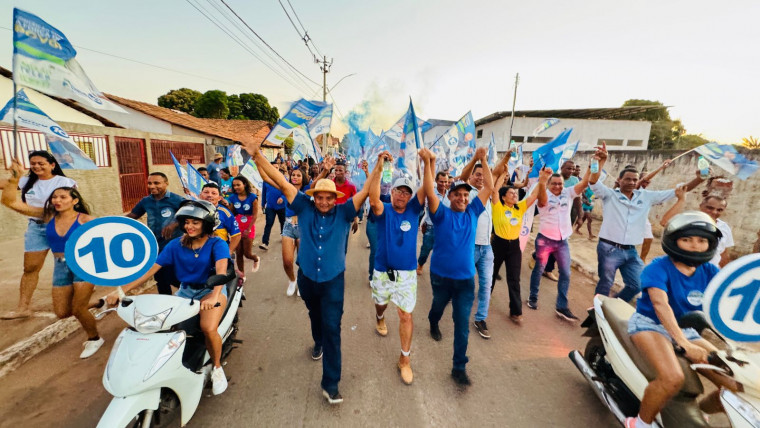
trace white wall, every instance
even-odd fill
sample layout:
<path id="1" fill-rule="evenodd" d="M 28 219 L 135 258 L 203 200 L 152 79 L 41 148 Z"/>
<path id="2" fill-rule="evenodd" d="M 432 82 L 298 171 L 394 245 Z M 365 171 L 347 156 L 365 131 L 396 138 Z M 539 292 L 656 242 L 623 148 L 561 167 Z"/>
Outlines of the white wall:
<path id="1" fill-rule="evenodd" d="M 608 141 L 607 147 L 610 151 L 619 150 L 646 150 L 651 126 L 651 122 L 643 121 L 571 119 L 561 119 L 561 121 L 543 133 L 538 137 L 552 138 L 558 136 L 565 128 L 574 128 L 568 141 L 573 142 L 580 139 L 580 150 L 589 149 L 597 145 L 599 140 L 603 139 Z M 476 136 L 482 129 L 482 136 L 476 139 L 478 146 L 489 144 L 491 132 L 494 133 L 497 151 L 502 152 L 508 149 L 507 141 L 509 130 L 510 118 L 506 117 L 501 119 L 476 127 Z M 535 128 L 543 122 L 546 118 L 515 117 L 512 135 L 514 140 L 519 144 L 531 136 Z M 534 151 L 544 143 L 526 143 L 522 149 L 526 151 Z M 609 143 L 613 140 L 622 140 L 622 145 L 613 145 Z M 641 141 L 639 146 L 633 146 L 635 140 Z"/>
<path id="2" fill-rule="evenodd" d="M 39 108 L 56 122 L 67 122 L 98 126 L 104 126 L 101 122 L 89 116 L 63 104 L 32 89 L 28 88 L 24 88 L 25 93 L 27 94 L 31 102 L 38 106 Z M 7 101 L 13 98 L 13 81 L 3 76 L 0 76 L 0 109 L 4 106 Z"/>
<path id="3" fill-rule="evenodd" d="M 167 134 L 172 134 L 172 129 L 171 124 L 167 122 L 120 104 L 118 105 L 128 113 L 124 113 L 109 111 L 98 111 L 98 113 L 115 123 L 127 129 L 139 130 L 145 132 Z"/>

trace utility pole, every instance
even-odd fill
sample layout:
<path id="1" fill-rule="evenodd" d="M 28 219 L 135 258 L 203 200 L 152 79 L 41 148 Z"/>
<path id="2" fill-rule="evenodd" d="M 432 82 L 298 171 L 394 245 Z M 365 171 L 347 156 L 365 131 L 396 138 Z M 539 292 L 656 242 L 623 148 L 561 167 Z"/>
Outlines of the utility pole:
<path id="1" fill-rule="evenodd" d="M 326 76 L 330 69 L 334 59 L 332 59 L 328 62 L 325 55 L 321 60 L 314 56 L 315 63 L 320 64 L 320 68 L 323 73 L 323 102 L 327 103 L 327 96 L 328 90 L 326 80 Z M 329 133 L 327 134 L 323 134 L 323 138 L 322 147 L 323 156 L 327 154 L 327 141 L 329 137 Z"/>
<path id="2" fill-rule="evenodd" d="M 511 148 L 512 136 L 514 120 L 516 100 L 517 89 L 519 82 L 519 73 L 517 73 L 515 77 L 514 91 L 512 107 L 511 116 L 511 120 L 510 122 L 507 146 L 507 152 L 509 152 Z"/>

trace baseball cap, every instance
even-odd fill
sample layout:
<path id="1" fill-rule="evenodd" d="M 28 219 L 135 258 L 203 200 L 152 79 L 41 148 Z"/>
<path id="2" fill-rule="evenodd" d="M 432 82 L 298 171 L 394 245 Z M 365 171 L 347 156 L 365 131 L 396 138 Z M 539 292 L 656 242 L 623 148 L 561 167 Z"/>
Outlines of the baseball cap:
<path id="1" fill-rule="evenodd" d="M 409 188 L 410 192 L 414 193 L 414 186 L 411 180 L 407 177 L 398 177 L 393 183 L 392 189 L 395 189 L 401 187 L 405 187 Z"/>
<path id="2" fill-rule="evenodd" d="M 459 189 L 460 188 L 464 188 L 468 191 L 472 190 L 472 186 L 471 186 L 466 182 L 459 180 L 453 183 L 449 190 L 449 192 L 453 192 Z"/>

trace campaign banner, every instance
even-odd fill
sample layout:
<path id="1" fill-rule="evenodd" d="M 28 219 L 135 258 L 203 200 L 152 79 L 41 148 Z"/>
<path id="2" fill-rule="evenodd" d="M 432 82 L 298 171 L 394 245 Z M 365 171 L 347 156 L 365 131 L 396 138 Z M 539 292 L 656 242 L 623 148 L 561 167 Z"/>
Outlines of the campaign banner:
<path id="1" fill-rule="evenodd" d="M 560 167 L 565 162 L 572 159 L 574 155 L 577 151 L 579 146 L 580 140 L 578 140 L 573 143 L 567 143 L 564 148 L 558 164 Z"/>
<path id="2" fill-rule="evenodd" d="M 329 104 L 323 108 L 314 118 L 310 120 L 307 126 L 308 132 L 313 141 L 318 135 L 327 134 L 330 132 L 333 112 L 333 105 Z"/>
<path id="3" fill-rule="evenodd" d="M 533 132 L 533 137 L 535 137 L 539 135 L 558 123 L 560 122 L 560 120 L 555 118 L 549 118 L 542 122 Z"/>
<path id="4" fill-rule="evenodd" d="M 0 121 L 13 123 L 14 117 L 18 126 L 38 131 L 44 134 L 51 152 L 63 169 L 97 169 L 96 164 L 77 145 L 65 130 L 34 104 L 29 99 L 22 88 L 16 93 L 14 109 L 14 97 L 9 100 L 0 112 Z M 14 156 L 23 156 L 19 152 Z"/>
<path id="5" fill-rule="evenodd" d="M 200 195 L 202 188 L 207 182 L 199 172 L 188 162 L 186 166 L 188 184 L 188 188 L 190 192 L 195 194 Z"/>
<path id="6" fill-rule="evenodd" d="M 234 144 L 227 147 L 226 161 L 227 167 L 237 166 L 241 166 L 245 163 L 243 159 L 242 152 L 242 146 L 238 144 Z"/>
<path id="7" fill-rule="evenodd" d="M 93 84 L 75 59 L 77 52 L 62 32 L 33 14 L 14 8 L 13 13 L 13 78 L 16 83 L 47 94 L 74 100 L 86 107 L 97 109 L 125 112 L 122 108 L 108 100 Z"/>
<path id="8" fill-rule="evenodd" d="M 490 168 L 494 168 L 496 161 L 497 155 L 496 157 L 495 142 L 495 138 L 493 132 L 491 134 L 491 138 L 489 143 L 487 157 L 488 161 L 488 165 Z"/>
<path id="9" fill-rule="evenodd" d="M 523 149 L 522 144 L 515 149 L 510 152 L 510 158 L 507 165 L 510 177 L 514 172 L 519 166 L 523 165 Z"/>
<path id="10" fill-rule="evenodd" d="M 194 199 L 198 199 L 200 192 L 194 193 L 190 190 L 189 185 L 188 174 L 186 170 L 180 163 L 176 158 L 171 151 L 169 151 L 170 155 L 183 188 L 186 192 L 190 192 L 189 195 Z"/>
<path id="11" fill-rule="evenodd" d="M 565 130 L 552 140 L 539 148 L 532 153 L 534 164 L 533 168 L 530 173 L 529 177 L 536 178 L 539 176 L 539 170 L 545 166 L 550 168 L 555 172 L 558 170 L 561 157 L 563 153 L 572 129 L 572 128 Z"/>
<path id="12" fill-rule="evenodd" d="M 476 146 L 475 137 L 475 127 L 473 118 L 470 111 L 454 124 L 440 137 L 433 143 L 433 147 L 438 145 L 442 145 L 449 165 L 449 173 L 453 176 L 459 176 L 464 167 L 475 153 Z"/>
<path id="13" fill-rule="evenodd" d="M 710 142 L 693 149 L 707 160 L 731 174 L 742 180 L 746 180 L 750 176 L 758 170 L 758 163 L 748 159 L 736 150 L 734 146 L 729 144 L 723 144 L 716 142 Z"/>
<path id="14" fill-rule="evenodd" d="M 309 101 L 302 98 L 293 104 L 289 110 L 275 125 L 265 139 L 265 141 L 281 146 L 286 138 L 292 134 L 294 128 L 308 123 L 319 114 L 327 104 L 319 101 Z"/>
<path id="15" fill-rule="evenodd" d="M 262 191 L 263 187 L 263 180 L 253 159 L 249 159 L 245 166 L 241 169 L 239 174 L 247 178 L 251 183 L 257 190 Z"/>
<path id="16" fill-rule="evenodd" d="M 294 142 L 293 144 L 292 157 L 295 161 L 304 160 L 308 159 L 310 157 L 315 160 L 319 161 L 321 156 L 318 156 L 316 150 L 316 146 L 309 133 L 306 127 L 303 125 L 293 129 L 292 137 Z"/>

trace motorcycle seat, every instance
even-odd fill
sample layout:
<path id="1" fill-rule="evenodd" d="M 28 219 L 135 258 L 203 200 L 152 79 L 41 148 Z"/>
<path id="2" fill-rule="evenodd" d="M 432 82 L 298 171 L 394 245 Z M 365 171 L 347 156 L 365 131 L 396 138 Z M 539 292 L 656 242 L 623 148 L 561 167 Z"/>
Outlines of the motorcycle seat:
<path id="1" fill-rule="evenodd" d="M 636 366 L 649 381 L 655 378 L 656 372 L 643 355 L 633 343 L 628 332 L 628 321 L 635 311 L 632 306 L 620 299 L 614 298 L 603 297 L 602 308 L 604 315 L 619 341 L 623 346 L 630 357 Z M 685 378 L 680 394 L 692 396 L 699 396 L 703 391 L 703 386 L 697 373 L 690 368 L 690 362 L 685 358 L 681 356 L 677 356 Z"/>

